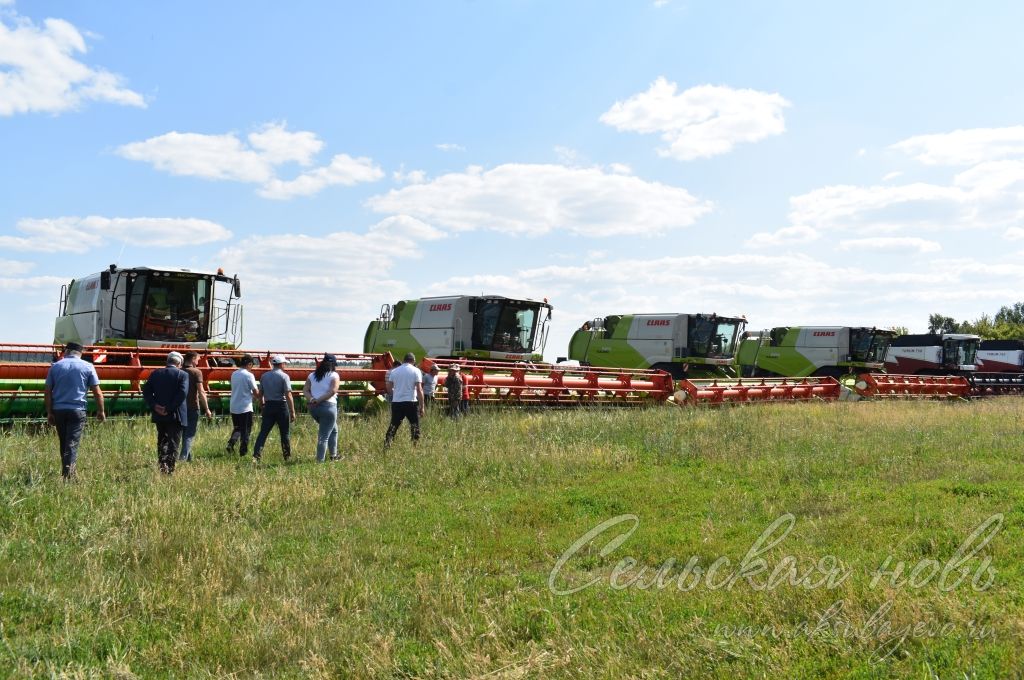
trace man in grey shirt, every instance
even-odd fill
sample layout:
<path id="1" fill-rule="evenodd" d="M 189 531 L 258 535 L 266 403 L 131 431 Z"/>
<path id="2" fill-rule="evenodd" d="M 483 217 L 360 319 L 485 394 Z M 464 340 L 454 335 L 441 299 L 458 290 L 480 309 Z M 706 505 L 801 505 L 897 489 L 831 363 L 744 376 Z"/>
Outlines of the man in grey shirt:
<path id="1" fill-rule="evenodd" d="M 274 369 L 263 374 L 260 379 L 260 395 L 262 403 L 261 427 L 254 446 L 253 458 L 256 463 L 260 461 L 262 451 L 268 436 L 276 424 L 279 428 L 283 458 L 287 462 L 291 456 L 290 444 L 290 423 L 296 420 L 293 397 L 291 391 L 291 379 L 282 367 L 288 362 L 283 355 L 276 355 L 270 360 Z"/>

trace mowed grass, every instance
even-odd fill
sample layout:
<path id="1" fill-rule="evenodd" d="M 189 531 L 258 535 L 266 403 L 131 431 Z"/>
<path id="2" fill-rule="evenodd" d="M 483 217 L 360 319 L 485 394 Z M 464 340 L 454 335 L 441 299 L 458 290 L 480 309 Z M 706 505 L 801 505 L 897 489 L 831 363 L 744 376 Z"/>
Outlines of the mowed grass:
<path id="1" fill-rule="evenodd" d="M 308 416 L 301 417 L 293 439 L 297 461 L 284 466 L 274 434 L 260 467 L 223 451 L 227 424 L 202 424 L 195 460 L 167 479 L 156 472 L 155 432 L 145 420 L 89 423 L 80 455 L 78 483 L 60 482 L 56 437 L 16 426 L 0 438 L 0 668 L 8 676 L 131 677 L 888 677 L 1008 677 L 1024 668 L 1024 438 L 1021 433 L 1024 399 L 1007 398 L 976 403 L 834 403 L 695 410 L 666 407 L 632 411 L 478 412 L 458 424 L 432 415 L 415 450 L 404 428 L 391 452 L 383 452 L 384 415 L 343 420 L 340 439 L 344 460 L 322 466 L 313 463 L 314 427 Z M 726 582 L 761 533 L 788 512 L 794 520 L 789 535 L 763 555 L 768 572 Z M 993 515 L 989 544 L 957 565 L 957 547 Z M 623 515 L 635 515 L 586 542 L 550 577 L 560 557 L 594 526 Z M 887 558 L 917 569 L 914 585 L 872 574 Z M 721 567 L 712 578 L 678 578 L 690 558 L 706 570 L 718 559 Z M 789 556 L 799 575 L 758 589 Z M 834 587 L 820 583 L 832 560 L 849 575 Z M 924 578 L 944 567 L 947 580 Z"/>

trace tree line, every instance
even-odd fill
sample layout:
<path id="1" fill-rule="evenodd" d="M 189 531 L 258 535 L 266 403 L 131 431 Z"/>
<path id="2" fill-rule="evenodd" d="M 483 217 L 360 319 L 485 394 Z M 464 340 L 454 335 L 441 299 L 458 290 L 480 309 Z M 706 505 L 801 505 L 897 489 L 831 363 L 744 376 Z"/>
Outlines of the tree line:
<path id="1" fill-rule="evenodd" d="M 978 319 L 972 321 L 968 320 L 958 321 L 952 317 L 939 314 L 931 314 L 928 321 L 930 333 L 966 333 L 978 335 L 985 339 L 1024 339 L 1024 302 L 1018 302 L 1012 305 L 1001 307 L 993 317 L 983 313 Z"/>

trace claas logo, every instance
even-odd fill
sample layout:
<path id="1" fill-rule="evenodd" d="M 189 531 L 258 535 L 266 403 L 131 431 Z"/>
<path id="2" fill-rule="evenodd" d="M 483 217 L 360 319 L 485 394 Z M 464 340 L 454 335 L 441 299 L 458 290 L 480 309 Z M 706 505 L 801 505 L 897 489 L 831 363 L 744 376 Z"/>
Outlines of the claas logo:
<path id="1" fill-rule="evenodd" d="M 833 337 L 837 334 L 835 331 L 816 331 L 812 333 L 814 337 Z"/>
<path id="2" fill-rule="evenodd" d="M 443 311 L 449 311 L 453 308 L 451 303 L 437 303 L 435 304 L 431 304 L 428 311 L 432 312 Z"/>
<path id="3" fill-rule="evenodd" d="M 671 324 L 670 320 L 664 319 L 653 319 L 647 321 L 646 326 L 670 326 Z"/>

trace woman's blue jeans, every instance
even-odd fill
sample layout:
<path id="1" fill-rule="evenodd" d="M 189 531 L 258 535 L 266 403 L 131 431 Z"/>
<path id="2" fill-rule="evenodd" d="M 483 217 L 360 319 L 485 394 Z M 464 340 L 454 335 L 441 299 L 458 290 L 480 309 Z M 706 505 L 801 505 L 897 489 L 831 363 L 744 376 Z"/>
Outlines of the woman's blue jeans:
<path id="1" fill-rule="evenodd" d="M 336 403 L 318 403 L 310 408 L 310 414 L 318 424 L 318 431 L 316 457 L 318 462 L 324 462 L 328 451 L 333 459 L 337 454 L 338 427 L 337 422 L 338 412 Z"/>

